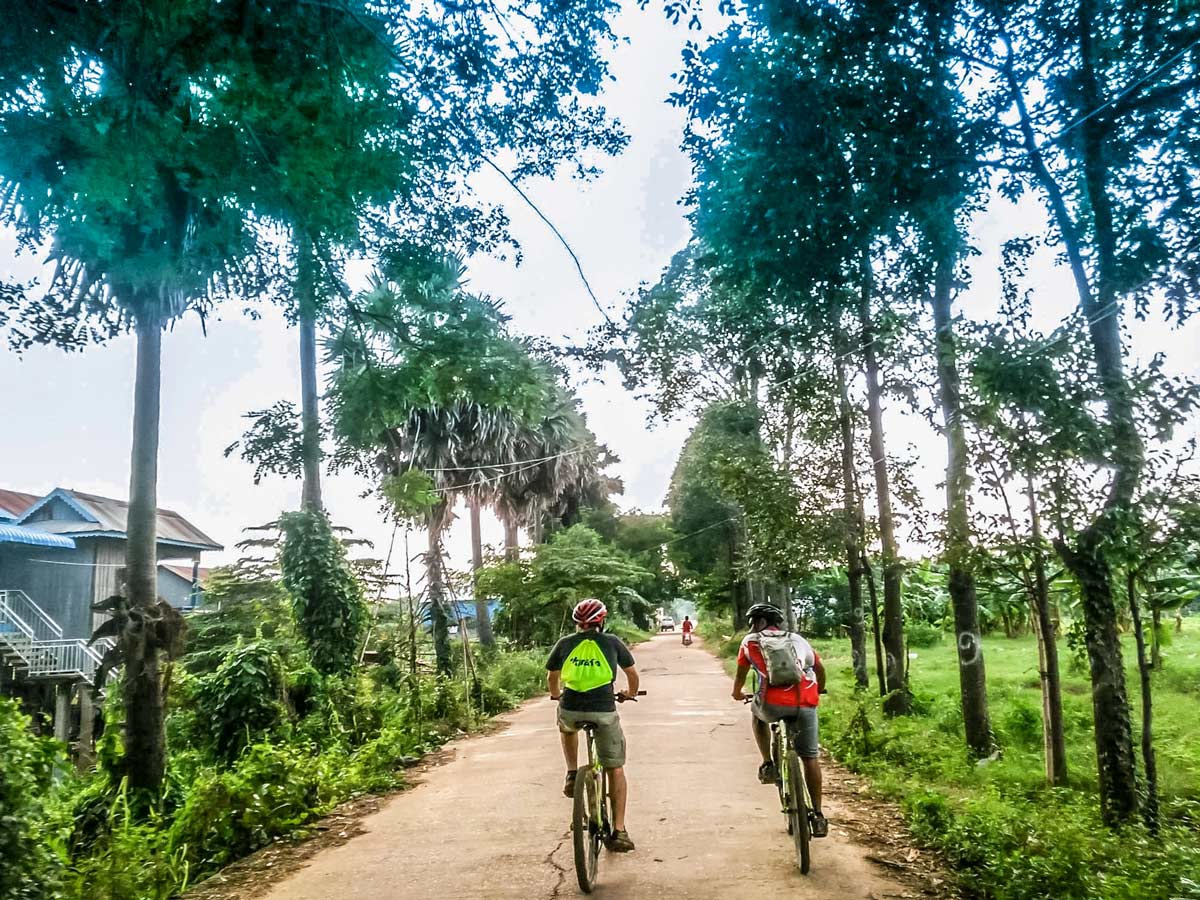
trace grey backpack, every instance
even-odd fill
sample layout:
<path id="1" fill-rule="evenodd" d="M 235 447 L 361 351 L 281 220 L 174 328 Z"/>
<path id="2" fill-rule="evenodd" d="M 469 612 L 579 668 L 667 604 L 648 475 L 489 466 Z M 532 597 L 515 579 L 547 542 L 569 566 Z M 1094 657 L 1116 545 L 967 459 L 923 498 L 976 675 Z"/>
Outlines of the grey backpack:
<path id="1" fill-rule="evenodd" d="M 789 687 L 799 684 L 803 675 L 791 634 L 787 632 L 759 634 L 759 643 L 767 668 L 767 682 L 770 687 Z"/>

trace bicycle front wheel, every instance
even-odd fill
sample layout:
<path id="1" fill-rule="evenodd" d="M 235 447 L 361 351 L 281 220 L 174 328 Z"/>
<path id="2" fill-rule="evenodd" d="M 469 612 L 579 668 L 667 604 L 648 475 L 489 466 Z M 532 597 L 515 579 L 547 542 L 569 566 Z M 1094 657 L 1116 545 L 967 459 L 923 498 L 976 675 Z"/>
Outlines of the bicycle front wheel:
<path id="1" fill-rule="evenodd" d="M 810 841 L 811 835 L 805 789 L 804 777 L 800 759 L 794 749 L 790 748 L 786 754 L 786 775 L 789 791 L 788 806 L 789 832 L 793 838 L 798 863 L 801 873 L 807 875 L 810 868 Z"/>
<path id="2" fill-rule="evenodd" d="M 600 807 L 600 777 L 594 768 L 589 768 L 579 772 L 575 782 L 572 827 L 575 868 L 580 889 L 585 893 L 591 893 L 595 885 L 602 838 L 602 823 L 595 814 Z"/>

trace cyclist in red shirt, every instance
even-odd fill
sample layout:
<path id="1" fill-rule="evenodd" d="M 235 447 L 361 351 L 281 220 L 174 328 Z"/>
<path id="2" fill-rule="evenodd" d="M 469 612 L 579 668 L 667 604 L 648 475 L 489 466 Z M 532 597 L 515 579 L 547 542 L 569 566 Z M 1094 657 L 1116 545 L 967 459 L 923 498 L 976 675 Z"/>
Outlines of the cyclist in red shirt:
<path id="1" fill-rule="evenodd" d="M 692 623 L 689 617 L 685 615 L 683 622 L 681 623 L 682 641 L 685 646 L 691 643 L 691 636 L 694 629 L 694 623 Z"/>
<path id="2" fill-rule="evenodd" d="M 763 761 L 758 772 L 760 783 L 775 784 L 779 776 L 770 758 L 770 723 L 785 718 L 793 718 L 796 728 L 796 750 L 804 767 L 805 778 L 812 801 L 812 836 L 821 838 L 828 834 L 828 824 L 822 812 L 822 779 L 819 756 L 817 707 L 825 682 L 825 670 L 819 657 L 803 636 L 783 631 L 783 612 L 768 604 L 754 604 L 746 615 L 751 629 L 743 640 L 737 658 L 737 671 L 731 696 L 740 702 L 746 698 L 743 688 L 751 669 L 756 672 L 758 686 L 753 699 L 753 732 Z M 764 635 L 788 635 L 801 673 L 800 683 L 787 686 L 768 686 L 766 659 L 760 641 Z"/>

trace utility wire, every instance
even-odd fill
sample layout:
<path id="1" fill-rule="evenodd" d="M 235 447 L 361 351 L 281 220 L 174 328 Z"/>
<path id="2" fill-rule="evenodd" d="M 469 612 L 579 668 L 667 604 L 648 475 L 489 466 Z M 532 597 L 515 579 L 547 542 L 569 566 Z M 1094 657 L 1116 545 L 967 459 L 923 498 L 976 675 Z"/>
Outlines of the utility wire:
<path id="1" fill-rule="evenodd" d="M 581 452 L 587 448 L 583 444 L 575 448 L 553 455 L 535 459 L 518 460 L 507 462 L 475 466 L 453 467 L 434 467 L 428 468 L 424 471 L 431 472 L 470 471 L 502 468 L 508 466 L 516 466 L 528 463 L 539 463 L 553 460 L 568 455 Z"/>
<path id="2" fill-rule="evenodd" d="M 1143 84 L 1155 78 L 1178 62 L 1183 56 L 1200 43 L 1199 37 L 1188 44 L 1170 59 L 1149 73 L 1140 78 L 1125 89 L 1107 101 L 1065 127 L 1056 135 L 1050 139 L 1052 143 L 1060 140 L 1066 135 L 1107 108 L 1122 100 Z"/>
<path id="3" fill-rule="evenodd" d="M 450 121 L 448 125 L 471 145 L 480 158 L 489 168 L 493 169 L 549 228 L 570 256 L 582 282 L 593 304 L 609 326 L 614 324 L 591 287 L 578 256 L 564 236 L 551 220 L 518 184 L 515 179 L 498 164 L 479 146 L 475 137 L 455 121 Z M 395 45 L 384 40 L 380 34 L 347 5 L 343 4 L 339 8 L 377 41 L 396 62 L 406 69 L 416 85 L 422 83 L 420 75 L 396 49 Z M 440 101 L 444 98 L 434 95 L 431 99 Z"/>

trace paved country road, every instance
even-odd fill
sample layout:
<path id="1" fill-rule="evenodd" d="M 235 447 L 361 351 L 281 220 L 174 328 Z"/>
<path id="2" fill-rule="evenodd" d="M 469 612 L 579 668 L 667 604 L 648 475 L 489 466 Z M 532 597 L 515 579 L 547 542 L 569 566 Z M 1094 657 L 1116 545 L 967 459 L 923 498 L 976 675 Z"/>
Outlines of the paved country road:
<path id="1" fill-rule="evenodd" d="M 848 798 L 834 795 L 826 800 L 831 836 L 813 843 L 813 867 L 809 877 L 799 875 L 774 790 L 756 782 L 758 758 L 749 730 L 748 709 L 730 700 L 730 679 L 699 643 L 683 649 L 677 635 L 667 634 L 634 648 L 647 696 L 620 707 L 628 741 L 631 800 L 627 825 L 638 850 L 622 856 L 604 854 L 595 896 L 604 900 L 813 898 L 843 900 L 901 895 L 905 888 L 866 858 L 872 850 L 855 844 L 837 821 Z M 541 900 L 577 896 L 568 823 L 571 802 L 560 794 L 563 770 L 554 723 L 554 702 L 542 697 L 505 717 L 509 727 L 498 733 L 456 743 L 454 760 L 430 770 L 423 784 L 397 796 L 361 823 L 366 831 L 343 845 L 320 852 L 304 867 L 259 895 L 275 900 L 499 900 Z"/>

